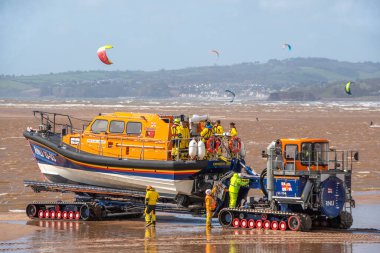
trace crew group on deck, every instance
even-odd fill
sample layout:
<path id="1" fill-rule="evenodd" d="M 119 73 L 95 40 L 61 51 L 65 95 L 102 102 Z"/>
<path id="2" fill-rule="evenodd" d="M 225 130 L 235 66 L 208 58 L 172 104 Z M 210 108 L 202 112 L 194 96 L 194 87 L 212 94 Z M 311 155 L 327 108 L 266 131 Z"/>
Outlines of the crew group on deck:
<path id="1" fill-rule="evenodd" d="M 222 138 L 225 138 L 228 142 L 228 147 L 232 157 L 236 156 L 236 152 L 240 151 L 241 146 L 240 139 L 238 139 L 238 133 L 234 122 L 230 122 L 230 128 L 228 132 L 225 132 L 220 120 L 217 120 L 213 122 L 206 120 L 201 126 L 199 134 L 191 134 L 189 127 L 189 122 L 179 118 L 175 118 L 171 129 L 172 139 L 172 148 L 171 155 L 173 160 L 179 159 L 187 159 L 189 154 L 189 145 L 192 139 L 199 138 L 204 144 L 207 152 L 205 155 L 204 159 L 209 159 L 214 153 L 221 155 L 222 153 L 221 148 L 222 142 Z"/>

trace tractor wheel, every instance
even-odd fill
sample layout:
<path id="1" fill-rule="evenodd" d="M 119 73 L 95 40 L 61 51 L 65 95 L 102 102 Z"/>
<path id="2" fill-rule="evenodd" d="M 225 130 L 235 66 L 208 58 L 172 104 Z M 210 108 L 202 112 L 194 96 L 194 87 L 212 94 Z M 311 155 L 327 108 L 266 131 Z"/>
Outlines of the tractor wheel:
<path id="1" fill-rule="evenodd" d="M 301 230 L 304 231 L 310 231 L 312 227 L 312 220 L 310 216 L 306 214 L 303 214 L 301 217 Z"/>
<path id="2" fill-rule="evenodd" d="M 222 226 L 226 228 L 232 226 L 232 222 L 234 218 L 233 214 L 232 212 L 228 210 L 223 209 L 219 212 L 218 219 L 219 221 Z"/>
<path id="3" fill-rule="evenodd" d="M 82 220 L 86 221 L 91 219 L 91 208 L 87 205 L 82 205 L 80 208 L 80 215 Z"/>
<path id="4" fill-rule="evenodd" d="M 302 226 L 301 225 L 301 221 L 299 217 L 295 215 L 288 217 L 288 226 L 290 230 L 294 231 L 298 231 L 300 230 Z"/>
<path id="5" fill-rule="evenodd" d="M 29 204 L 26 209 L 26 213 L 28 217 L 32 218 L 37 216 L 37 209 L 36 205 L 32 204 Z"/>
<path id="6" fill-rule="evenodd" d="M 347 211 L 342 211 L 339 215 L 338 217 L 331 219 L 327 220 L 329 221 L 329 226 L 333 228 L 348 229 L 352 226 L 353 220 L 351 213 L 345 212 Z"/>
<path id="7" fill-rule="evenodd" d="M 339 216 L 340 223 L 339 227 L 342 229 L 348 229 L 352 226 L 353 222 L 353 218 L 351 213 L 344 211 L 342 211 Z"/>
<path id="8" fill-rule="evenodd" d="M 233 218 L 232 225 L 234 228 L 238 228 L 240 224 L 240 220 L 237 218 L 235 218 L 234 220 Z"/>
<path id="9" fill-rule="evenodd" d="M 240 227 L 245 228 L 247 228 L 248 224 L 247 220 L 246 219 L 242 219 L 241 221 L 240 219 Z"/>

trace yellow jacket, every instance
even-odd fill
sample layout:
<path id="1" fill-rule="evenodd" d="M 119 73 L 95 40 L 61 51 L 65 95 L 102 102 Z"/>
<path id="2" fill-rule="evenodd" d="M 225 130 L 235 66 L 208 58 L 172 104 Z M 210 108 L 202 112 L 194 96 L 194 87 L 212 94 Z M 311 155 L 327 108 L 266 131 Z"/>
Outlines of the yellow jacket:
<path id="1" fill-rule="evenodd" d="M 212 190 L 210 195 L 206 195 L 205 198 L 205 203 L 206 211 L 213 211 L 212 208 L 213 210 L 212 206 L 212 203 L 215 202 L 214 196 L 215 193 L 217 188 L 215 186 Z M 213 203 L 215 204 L 217 203 Z M 215 206 L 214 207 L 215 209 Z"/>
<path id="2" fill-rule="evenodd" d="M 184 148 L 188 148 L 190 140 L 190 131 L 188 127 L 181 127 L 182 139 L 180 144 L 180 148 L 182 149 Z"/>
<path id="3" fill-rule="evenodd" d="M 238 193 L 241 186 L 245 186 L 249 184 L 249 181 L 247 180 L 243 180 L 240 178 L 239 177 L 238 173 L 234 173 L 230 181 L 229 192 L 234 193 Z"/>
<path id="4" fill-rule="evenodd" d="M 238 135 L 238 133 L 235 127 L 233 128 L 231 128 L 230 131 L 230 136 L 233 137 Z"/>
<path id="5" fill-rule="evenodd" d="M 158 197 L 159 199 L 160 197 L 160 195 L 156 192 L 154 188 L 152 188 L 148 190 L 147 191 L 145 199 L 145 203 L 148 205 L 156 205 Z"/>
<path id="6" fill-rule="evenodd" d="M 175 124 L 173 124 L 171 130 L 173 139 L 174 138 L 182 138 L 182 128 L 183 130 L 182 126 Z"/>
<path id="7" fill-rule="evenodd" d="M 211 137 L 214 133 L 213 129 L 204 128 L 200 134 L 202 138 L 203 137 L 204 138 L 203 140 L 204 142 L 206 138 L 207 139 Z"/>
<path id="8" fill-rule="evenodd" d="M 224 130 L 222 126 L 220 125 L 216 126 L 215 125 L 213 129 L 216 134 L 220 134 L 220 135 L 224 133 Z"/>

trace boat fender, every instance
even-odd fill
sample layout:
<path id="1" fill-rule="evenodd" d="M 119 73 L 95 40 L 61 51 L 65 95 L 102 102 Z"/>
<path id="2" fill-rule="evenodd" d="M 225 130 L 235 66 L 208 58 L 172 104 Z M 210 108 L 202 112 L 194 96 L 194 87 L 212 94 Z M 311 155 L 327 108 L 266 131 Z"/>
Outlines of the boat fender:
<path id="1" fill-rule="evenodd" d="M 197 153 L 197 147 L 198 145 L 195 139 L 194 139 L 190 141 L 189 146 L 189 154 L 190 158 L 194 159 L 196 157 Z"/>
<path id="2" fill-rule="evenodd" d="M 198 159 L 202 160 L 205 156 L 206 151 L 205 149 L 205 145 L 203 141 L 199 141 L 198 144 Z"/>
<path id="3" fill-rule="evenodd" d="M 239 138 L 236 136 L 232 138 L 229 143 L 229 147 L 232 153 L 237 154 L 241 149 L 241 142 L 240 138 Z"/>
<path id="4" fill-rule="evenodd" d="M 239 152 L 239 155 L 244 158 L 246 155 L 246 150 L 244 142 L 241 141 L 241 148 Z"/>

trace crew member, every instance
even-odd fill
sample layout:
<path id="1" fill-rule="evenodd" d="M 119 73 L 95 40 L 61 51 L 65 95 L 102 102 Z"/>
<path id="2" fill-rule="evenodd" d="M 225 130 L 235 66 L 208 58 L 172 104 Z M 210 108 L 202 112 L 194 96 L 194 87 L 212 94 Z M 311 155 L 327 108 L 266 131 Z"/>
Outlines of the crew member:
<path id="1" fill-rule="evenodd" d="M 214 133 L 218 135 L 222 135 L 224 133 L 224 129 L 223 128 L 220 124 L 221 124 L 221 121 L 220 120 L 216 120 L 216 121 L 213 128 L 214 129 Z"/>
<path id="2" fill-rule="evenodd" d="M 242 180 L 242 176 L 241 173 L 234 173 L 231 179 L 230 178 L 229 194 L 230 200 L 229 204 L 229 208 L 235 208 L 238 196 L 239 191 L 241 186 L 245 186 L 249 184 L 249 181 L 247 180 Z"/>
<path id="3" fill-rule="evenodd" d="M 232 122 L 230 124 L 229 136 L 232 137 L 234 137 L 238 135 L 237 128 L 236 130 L 235 124 L 236 123 Z"/>
<path id="4" fill-rule="evenodd" d="M 206 216 L 206 227 L 211 227 L 212 217 L 214 209 L 215 211 L 216 206 L 216 202 L 214 198 L 214 194 L 216 190 L 215 186 L 213 189 L 214 190 L 208 189 L 205 191 L 206 195 L 205 198 Z"/>
<path id="5" fill-rule="evenodd" d="M 161 197 L 159 195 L 152 186 L 148 185 L 146 189 L 145 205 L 146 207 L 145 211 L 145 215 L 146 227 L 150 226 L 151 225 L 155 226 L 156 220 L 156 216 L 155 211 L 156 207 L 157 199 Z"/>
<path id="6" fill-rule="evenodd" d="M 190 138 L 190 131 L 188 126 L 188 122 L 186 121 L 182 121 L 181 124 L 181 128 L 182 138 L 180 144 L 180 149 L 182 150 L 181 152 L 182 158 L 184 158 L 188 155 L 188 151 Z"/>
<path id="7" fill-rule="evenodd" d="M 174 161 L 176 159 L 178 154 L 179 154 L 180 143 L 182 138 L 182 128 L 180 125 L 180 120 L 181 119 L 178 118 L 174 119 L 173 124 L 171 129 L 172 137 L 172 150 L 171 154 Z"/>
<path id="8" fill-rule="evenodd" d="M 204 142 L 208 142 L 206 141 L 214 134 L 213 127 L 209 121 L 207 121 L 205 125 L 205 127 L 200 134 L 202 138 L 203 143 Z"/>

